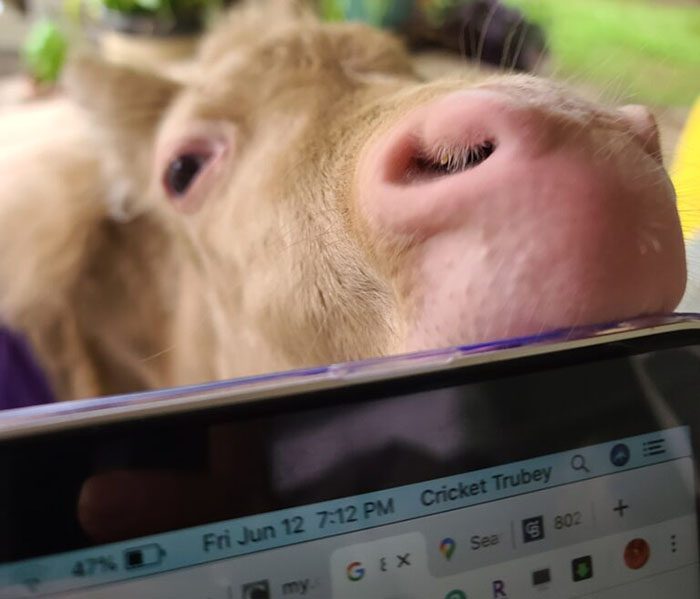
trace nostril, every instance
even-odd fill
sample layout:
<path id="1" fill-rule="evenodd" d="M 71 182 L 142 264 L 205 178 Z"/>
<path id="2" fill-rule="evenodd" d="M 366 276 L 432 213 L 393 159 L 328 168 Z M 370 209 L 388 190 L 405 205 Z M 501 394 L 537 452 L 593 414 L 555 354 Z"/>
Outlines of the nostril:
<path id="1" fill-rule="evenodd" d="M 495 140 L 486 139 L 480 142 L 457 146 L 451 146 L 443 145 L 428 149 L 420 147 L 416 149 L 405 172 L 405 179 L 410 182 L 447 176 L 465 171 L 476 167 L 488 159 L 496 149 Z"/>
<path id="2" fill-rule="evenodd" d="M 519 148 L 520 142 L 527 137 L 528 119 L 514 108 L 509 99 L 501 94 L 485 91 L 471 90 L 451 93 L 437 98 L 418 107 L 379 142 L 376 147 L 380 175 L 385 182 L 393 184 L 417 184 L 460 176 L 471 177 L 469 171 L 477 170 L 481 173 L 483 163 L 488 161 L 495 153 L 505 155 Z"/>

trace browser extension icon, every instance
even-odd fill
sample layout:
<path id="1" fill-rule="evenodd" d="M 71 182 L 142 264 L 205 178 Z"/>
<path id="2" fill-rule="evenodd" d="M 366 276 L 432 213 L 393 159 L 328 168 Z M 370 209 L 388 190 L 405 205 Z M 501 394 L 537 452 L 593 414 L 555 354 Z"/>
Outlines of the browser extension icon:
<path id="1" fill-rule="evenodd" d="M 551 573 L 550 568 L 543 568 L 532 572 L 532 585 L 535 587 L 540 587 L 547 584 L 551 582 Z"/>
<path id="2" fill-rule="evenodd" d="M 522 520 L 523 542 L 527 543 L 544 539 L 545 536 L 543 516 L 537 516 Z"/>
<path id="3" fill-rule="evenodd" d="M 592 556 L 586 555 L 572 560 L 572 577 L 574 582 L 577 582 L 589 579 L 593 577 Z"/>

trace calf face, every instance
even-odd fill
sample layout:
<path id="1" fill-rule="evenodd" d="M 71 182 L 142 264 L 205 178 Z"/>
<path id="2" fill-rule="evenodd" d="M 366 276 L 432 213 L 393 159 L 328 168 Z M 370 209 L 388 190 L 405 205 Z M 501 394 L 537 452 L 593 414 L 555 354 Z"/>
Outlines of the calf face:
<path id="1" fill-rule="evenodd" d="M 274 16 L 255 9 L 236 12 L 206 39 L 185 84 L 119 68 L 85 63 L 76 65 L 70 88 L 92 115 L 102 141 L 95 146 L 109 176 L 111 211 L 123 220 L 122 230 L 141 222 L 135 243 L 157 244 L 157 250 L 131 253 L 135 270 L 148 268 L 137 284 L 125 267 L 122 284 L 80 306 L 101 315 L 91 326 L 109 326 L 112 311 L 99 306 L 160 302 L 157 312 L 137 309 L 123 317 L 118 329 L 147 337 L 158 384 L 185 383 L 528 334 L 558 327 L 606 321 L 673 310 L 685 289 L 685 261 L 673 190 L 661 163 L 656 127 L 650 114 L 638 106 L 610 111 L 578 98 L 556 83 L 526 76 L 477 74 L 433 83 L 419 80 L 397 40 L 361 25 L 320 23 L 305 15 Z M 114 242 L 99 263 L 107 270 L 124 247 Z M 101 363 L 113 359 L 105 349 Z"/>

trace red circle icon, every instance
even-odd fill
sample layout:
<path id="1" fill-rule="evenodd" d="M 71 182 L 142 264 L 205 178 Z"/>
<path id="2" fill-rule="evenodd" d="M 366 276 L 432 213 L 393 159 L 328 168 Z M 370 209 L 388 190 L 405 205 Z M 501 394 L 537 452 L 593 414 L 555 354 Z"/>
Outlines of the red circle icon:
<path id="1" fill-rule="evenodd" d="M 646 540 L 639 538 L 630 541 L 627 545 L 624 552 L 624 561 L 628 568 L 636 570 L 642 568 L 647 562 L 650 556 L 650 547 Z"/>

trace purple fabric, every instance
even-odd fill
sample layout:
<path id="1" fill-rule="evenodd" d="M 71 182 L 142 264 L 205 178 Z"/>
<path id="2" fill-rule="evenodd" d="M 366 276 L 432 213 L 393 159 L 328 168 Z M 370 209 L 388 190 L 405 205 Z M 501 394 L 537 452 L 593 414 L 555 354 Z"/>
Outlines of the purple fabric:
<path id="1" fill-rule="evenodd" d="M 49 386 L 46 376 L 35 360 L 27 343 L 23 338 L 5 327 L 0 326 L 0 410 L 24 407 L 54 402 L 54 397 Z"/>

